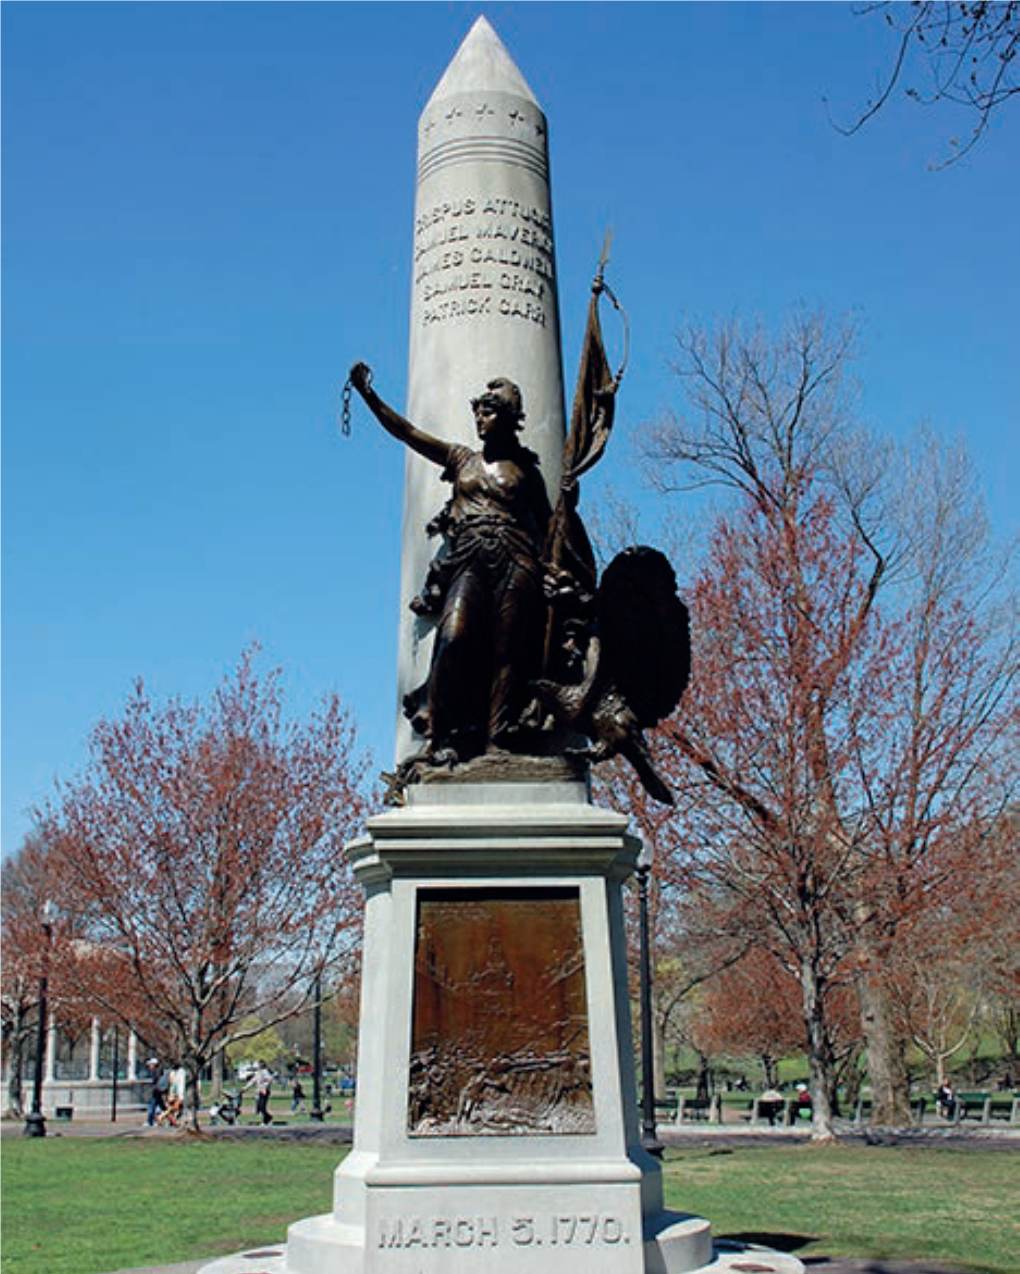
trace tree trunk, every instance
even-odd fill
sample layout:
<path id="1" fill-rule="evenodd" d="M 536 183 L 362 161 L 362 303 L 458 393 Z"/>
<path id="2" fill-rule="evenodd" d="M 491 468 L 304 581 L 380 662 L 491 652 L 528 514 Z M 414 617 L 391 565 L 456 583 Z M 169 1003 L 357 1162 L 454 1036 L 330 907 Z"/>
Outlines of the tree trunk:
<path id="1" fill-rule="evenodd" d="M 24 1061 L 24 1051 L 25 1037 L 19 1014 L 19 1018 L 11 1032 L 8 1048 L 8 1104 L 11 1115 L 18 1119 L 24 1115 L 22 1073 Z"/>
<path id="2" fill-rule="evenodd" d="M 859 985 L 862 1026 L 866 1043 L 868 1067 L 872 1098 L 870 1123 L 877 1126 L 892 1127 L 908 1127 L 912 1121 L 909 1092 L 909 1074 L 906 1061 L 905 1041 L 895 1025 L 886 993 L 878 980 L 864 976 Z"/>
<path id="3" fill-rule="evenodd" d="M 859 1063 L 861 1053 L 856 1047 L 841 1070 L 843 1089 L 843 1102 L 845 1111 L 855 1111 L 859 1099 L 863 1080 L 862 1070 Z M 838 1096 L 838 1080 L 836 1089 L 833 1096 L 833 1110 L 835 1115 L 840 1115 L 840 1102 Z"/>
<path id="4" fill-rule="evenodd" d="M 200 1079 L 206 1060 L 190 1052 L 184 1060 L 185 1084 L 184 1117 L 188 1127 L 197 1131 L 199 1127 L 200 1093 Z"/>
<path id="5" fill-rule="evenodd" d="M 191 1007 L 191 1019 L 181 1061 L 185 1071 L 184 1118 L 189 1128 L 195 1131 L 199 1129 L 200 1085 L 202 1072 L 209 1059 L 207 1054 L 203 1051 L 200 1041 L 204 1039 L 203 1026 L 203 1014 L 201 1004 L 193 1003 Z"/>
<path id="6" fill-rule="evenodd" d="M 778 1083 L 778 1070 L 776 1058 L 770 1054 L 761 1054 L 759 1058 L 761 1062 L 763 1070 L 763 1088 L 767 1089 L 777 1087 Z"/>
<path id="7" fill-rule="evenodd" d="M 999 1011 L 997 1033 L 1003 1045 L 1010 1067 L 1010 1074 L 1014 1074 L 1020 1059 L 1020 1012 L 1009 1008 L 1005 1008 Z"/>
<path id="8" fill-rule="evenodd" d="M 218 1101 L 222 1099 L 224 1080 L 224 1068 L 225 1064 L 224 1049 L 219 1048 L 212 1059 L 212 1078 L 211 1093 L 213 1100 Z"/>
<path id="9" fill-rule="evenodd" d="M 662 1014 L 658 1011 L 653 1011 L 653 1028 L 652 1032 L 653 1040 L 653 1067 L 655 1096 L 657 1100 L 666 1100 L 666 1065 L 665 1058 L 666 1052 L 664 1022 Z"/>
<path id="10" fill-rule="evenodd" d="M 847 1083 L 845 1087 L 845 1093 L 846 1107 L 849 1113 L 855 1111 L 859 1100 L 860 1100 L 863 1083 L 863 1075 L 858 1073 L 853 1076 Z"/>
<path id="11" fill-rule="evenodd" d="M 712 1093 L 710 1062 L 707 1055 L 697 1051 L 699 1069 L 696 1084 L 696 1099 L 707 1103 L 711 1099 Z"/>
<path id="12" fill-rule="evenodd" d="M 805 1024 L 808 1042 L 810 1080 L 809 1084 L 812 1103 L 812 1140 L 829 1141 L 834 1139 L 831 1097 L 834 1068 L 825 1020 L 824 986 L 811 962 L 806 960 L 801 967 L 800 976 Z"/>

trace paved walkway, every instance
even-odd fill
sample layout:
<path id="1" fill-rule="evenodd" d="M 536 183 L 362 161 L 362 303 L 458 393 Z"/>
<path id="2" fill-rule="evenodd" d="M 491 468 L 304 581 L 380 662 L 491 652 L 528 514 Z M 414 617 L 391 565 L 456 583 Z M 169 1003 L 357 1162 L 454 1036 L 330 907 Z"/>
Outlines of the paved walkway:
<path id="1" fill-rule="evenodd" d="M 808 1274 L 966 1274 L 966 1272 L 949 1267 L 924 1262 L 906 1261 L 889 1261 L 807 1257 L 802 1259 Z M 117 1271 L 112 1274 L 198 1274 L 209 1261 L 197 1261 L 166 1266 L 148 1267 Z"/>
<path id="2" fill-rule="evenodd" d="M 960 1148 L 975 1146 L 1020 1149 L 1020 1125 L 962 1125 L 931 1124 L 905 1129 L 883 1129 L 843 1124 L 838 1130 L 841 1141 L 866 1144 L 945 1144 Z M 742 1123 L 716 1124 L 694 1122 L 678 1126 L 668 1123 L 658 1125 L 658 1136 L 667 1145 L 723 1144 L 744 1145 L 810 1141 L 810 1131 L 806 1126 L 778 1127 Z M 299 1115 L 293 1122 L 282 1116 L 267 1128 L 250 1120 L 234 1126 L 212 1126 L 203 1121 L 202 1133 L 224 1139 L 259 1137 L 283 1140 L 323 1140 L 349 1145 L 353 1136 L 350 1124 L 328 1121 L 312 1123 Z M 47 1135 L 61 1137 L 171 1137 L 183 1135 L 182 1129 L 148 1128 L 143 1121 L 132 1117 L 114 1122 L 102 1120 L 47 1121 Z M 24 1121 L 4 1119 L 0 1124 L 0 1137 L 23 1136 Z"/>

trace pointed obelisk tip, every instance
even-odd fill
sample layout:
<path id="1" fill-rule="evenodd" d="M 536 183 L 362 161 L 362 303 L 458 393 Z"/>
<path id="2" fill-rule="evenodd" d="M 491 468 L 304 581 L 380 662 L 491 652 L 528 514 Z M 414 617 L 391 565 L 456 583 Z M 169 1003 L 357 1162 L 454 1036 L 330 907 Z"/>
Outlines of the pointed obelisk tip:
<path id="1" fill-rule="evenodd" d="M 459 94 L 482 91 L 510 93 L 538 105 L 527 83 L 488 20 L 482 14 L 476 20 L 430 98 L 429 107 L 440 100 Z"/>

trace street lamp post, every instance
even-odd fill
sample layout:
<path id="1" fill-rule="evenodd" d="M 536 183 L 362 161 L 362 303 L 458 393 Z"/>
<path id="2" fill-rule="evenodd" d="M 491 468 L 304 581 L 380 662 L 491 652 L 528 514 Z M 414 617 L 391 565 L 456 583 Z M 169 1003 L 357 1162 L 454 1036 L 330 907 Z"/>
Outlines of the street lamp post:
<path id="1" fill-rule="evenodd" d="M 111 1122 L 116 1122 L 117 1118 L 118 1085 L 119 1049 L 119 1026 L 115 1024 L 113 1030 L 113 1051 L 111 1097 L 111 1107 L 110 1112 Z"/>
<path id="2" fill-rule="evenodd" d="M 48 1134 L 42 1108 L 42 1096 L 47 1028 L 47 1004 L 49 952 L 52 933 L 51 918 L 51 903 L 47 900 L 42 909 L 42 929 L 44 940 L 39 990 L 38 1024 L 36 1050 L 34 1065 L 32 1107 L 26 1118 L 23 1135 L 33 1137 L 44 1137 Z"/>
<path id="3" fill-rule="evenodd" d="M 321 990 L 321 969 L 316 972 L 313 990 L 314 997 L 313 1016 L 313 1104 L 309 1119 L 320 1122 L 324 1119 L 321 1096 L 322 1053 Z"/>
<path id="4" fill-rule="evenodd" d="M 652 1030 L 652 986 L 649 917 L 649 882 L 653 858 L 653 845 L 645 840 L 636 866 L 639 900 L 639 939 L 640 961 L 639 967 L 642 1071 L 642 1146 L 650 1154 L 660 1158 L 665 1147 L 657 1137 L 655 1109 L 653 1035 Z"/>

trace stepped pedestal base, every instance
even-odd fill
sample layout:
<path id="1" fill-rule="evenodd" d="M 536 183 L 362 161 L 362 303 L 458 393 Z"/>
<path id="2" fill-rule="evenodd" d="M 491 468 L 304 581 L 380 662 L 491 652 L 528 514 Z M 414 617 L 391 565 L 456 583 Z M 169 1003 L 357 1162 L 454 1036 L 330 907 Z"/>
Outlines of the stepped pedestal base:
<path id="1" fill-rule="evenodd" d="M 480 782 L 411 788 L 408 806 L 370 819 L 367 836 L 347 849 L 354 873 L 367 892 L 354 1149 L 336 1170 L 333 1211 L 291 1225 L 285 1246 L 214 1262 L 202 1274 L 643 1274 L 723 1273 L 802 1274 L 800 1261 L 760 1249 L 714 1250 L 708 1221 L 664 1210 L 660 1164 L 641 1148 L 631 1041 L 622 890 L 640 850 L 623 816 L 590 805 L 584 783 L 572 782 Z"/>

